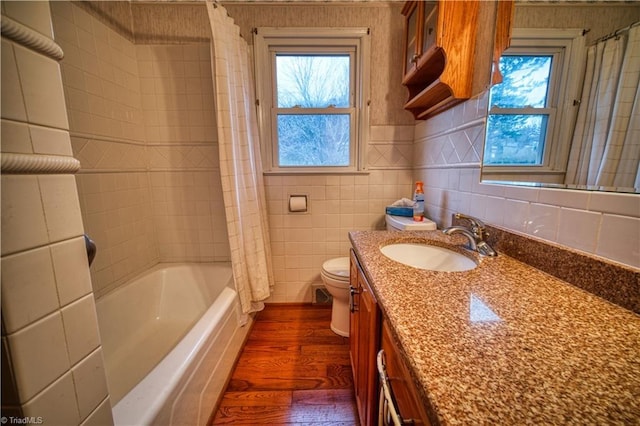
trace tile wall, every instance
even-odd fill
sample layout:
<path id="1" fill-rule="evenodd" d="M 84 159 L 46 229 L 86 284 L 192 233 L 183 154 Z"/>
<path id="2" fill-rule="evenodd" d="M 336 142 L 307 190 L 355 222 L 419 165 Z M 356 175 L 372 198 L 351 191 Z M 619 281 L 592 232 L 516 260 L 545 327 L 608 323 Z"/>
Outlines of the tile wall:
<path id="1" fill-rule="evenodd" d="M 62 15 L 65 34 L 61 43 L 68 43 L 74 53 L 69 63 L 69 80 L 79 81 L 88 76 L 113 90 L 110 73 L 94 74 L 81 44 L 91 46 L 91 42 L 80 38 L 93 39 L 105 55 L 99 60 L 110 65 L 116 74 L 125 72 L 124 84 L 131 84 L 129 99 L 115 100 L 100 109 L 91 110 L 84 99 L 88 90 L 72 86 L 75 82 L 67 81 L 65 88 L 75 97 L 70 114 L 88 122 L 88 127 L 78 132 L 71 126 L 75 154 L 82 163 L 79 187 L 85 223 L 98 244 L 103 240 L 105 254 L 92 271 L 98 297 L 156 261 L 196 261 L 229 260 L 229 253 L 219 176 L 208 44 L 174 45 L 134 45 L 77 6 L 65 4 L 78 24 Z M 369 174 L 345 176 L 266 176 L 276 282 L 272 302 L 294 302 L 311 301 L 311 283 L 320 282 L 319 272 L 322 262 L 332 257 L 348 255 L 348 230 L 383 227 L 384 206 L 399 198 L 411 195 L 411 162 L 413 131 L 405 112 L 391 111 L 384 98 L 397 104 L 402 96 L 395 88 L 375 84 L 372 122 L 401 123 L 405 125 L 382 124 L 371 126 L 371 142 L 368 153 Z M 386 27 L 397 8 L 373 7 L 369 8 L 345 8 L 342 20 L 369 24 L 376 29 L 373 52 L 378 65 L 375 76 L 391 81 L 387 73 L 397 74 L 388 53 L 401 54 L 389 44 L 399 44 L 398 33 Z M 119 116 L 123 121 L 130 117 L 136 124 L 136 132 L 104 133 L 112 126 L 95 127 L 94 117 L 104 111 L 107 119 L 129 108 L 130 113 Z M 292 216 L 286 212 L 286 196 L 291 193 L 307 193 L 310 197 L 310 213 Z M 168 39 L 160 24 L 143 32 L 159 31 L 158 39 Z M 329 8 L 322 8 L 323 19 L 332 20 L 334 16 Z M 114 43 L 120 47 L 107 48 L 105 44 Z M 235 10 L 233 15 L 242 18 L 242 12 Z M 59 19 L 54 6 L 54 24 Z M 372 21 L 364 18 L 367 14 L 376 17 Z M 63 76 L 67 70 L 66 59 L 63 63 Z M 137 71 L 129 58 L 136 59 Z M 254 18 L 255 8 L 247 10 Z M 120 62 L 131 65 L 125 70 Z"/>
<path id="2" fill-rule="evenodd" d="M 360 175 L 282 176 L 265 176 L 275 282 L 275 290 L 268 302 L 308 302 L 312 300 L 311 287 L 312 283 L 321 283 L 320 273 L 322 262 L 335 257 L 348 256 L 350 247 L 348 232 L 352 230 L 384 229 L 384 208 L 397 199 L 411 196 L 412 178 L 409 166 L 411 160 L 410 151 L 413 135 L 413 126 L 372 126 L 368 157 L 369 173 Z M 309 213 L 288 213 L 288 198 L 290 194 L 308 194 Z"/>
<path id="3" fill-rule="evenodd" d="M 278 5 L 224 4 L 247 41 L 251 44 L 251 28 L 264 26 L 351 27 L 369 27 L 371 31 L 371 79 L 370 142 L 367 154 L 368 173 L 353 175 L 313 175 L 295 176 L 265 175 L 275 282 L 274 292 L 267 302 L 311 302 L 311 285 L 320 282 L 321 263 L 333 257 L 348 256 L 350 246 L 348 235 L 349 230 L 384 229 L 384 207 L 401 197 L 412 197 L 412 150 L 414 127 L 412 115 L 401 108 L 406 99 L 406 89 L 401 85 L 402 35 L 401 3 L 371 3 Z M 287 202 L 289 194 L 307 194 L 309 198 L 309 213 L 287 213 Z"/>
<path id="4" fill-rule="evenodd" d="M 52 6 L 56 38 L 67 53 L 62 62 L 65 94 L 68 100 L 73 153 L 81 162 L 78 187 L 86 229 L 99 246 L 96 261 L 91 269 L 95 290 L 98 297 L 159 262 L 224 261 L 229 259 L 218 164 L 208 43 L 177 45 L 136 45 L 81 7 L 69 2 L 55 2 Z"/>
<path id="5" fill-rule="evenodd" d="M 49 2 L 20 2 L 4 1 L 2 5 L 3 36 L 2 43 L 2 234 L 2 404 L 3 423 L 24 423 L 24 417 L 34 417 L 48 424 L 83 425 L 113 423 L 105 376 L 93 295 L 83 235 L 84 231 L 74 174 L 79 166 L 72 155 L 57 46 L 52 40 Z"/>
<path id="6" fill-rule="evenodd" d="M 475 216 L 489 223 L 521 234 L 539 238 L 640 269 L 640 195 L 626 194 L 480 184 L 481 145 L 477 143 L 481 134 L 479 121 L 485 116 L 487 96 L 483 95 L 460 105 L 432 119 L 416 125 L 414 149 L 415 179 L 425 180 L 426 212 L 441 227 L 450 225 L 451 213 L 460 212 Z"/>

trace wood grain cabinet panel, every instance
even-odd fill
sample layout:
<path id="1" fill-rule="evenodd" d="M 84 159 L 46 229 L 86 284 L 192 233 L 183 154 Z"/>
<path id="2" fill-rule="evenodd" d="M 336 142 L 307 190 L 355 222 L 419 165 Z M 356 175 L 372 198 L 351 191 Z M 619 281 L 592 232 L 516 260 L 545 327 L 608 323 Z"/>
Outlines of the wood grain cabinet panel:
<path id="1" fill-rule="evenodd" d="M 491 81 L 491 65 L 496 55 L 493 49 L 496 31 L 496 19 L 504 19 L 498 26 L 504 32 L 509 33 L 510 20 L 508 14 L 501 14 L 496 18 L 500 3 L 512 3 L 512 0 L 488 1 L 466 0 L 441 0 L 437 1 L 409 1 L 405 3 L 402 12 L 405 18 L 403 84 L 408 88 L 409 96 L 404 108 L 411 111 L 416 119 L 427 119 L 489 88 Z M 500 54 L 505 47 L 499 43 Z"/>
<path id="2" fill-rule="evenodd" d="M 376 364 L 376 357 L 380 342 L 380 313 L 375 296 L 372 291 L 353 251 L 351 255 L 350 284 L 351 290 L 350 335 L 350 355 L 352 363 L 356 401 L 361 425 L 375 425 L 377 421 L 378 399 L 378 378 Z"/>

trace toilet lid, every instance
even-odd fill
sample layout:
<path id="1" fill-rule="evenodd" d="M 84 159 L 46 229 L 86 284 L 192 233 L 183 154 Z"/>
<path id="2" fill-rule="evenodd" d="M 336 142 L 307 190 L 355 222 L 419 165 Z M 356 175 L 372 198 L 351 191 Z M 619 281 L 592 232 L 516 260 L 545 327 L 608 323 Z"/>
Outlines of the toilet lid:
<path id="1" fill-rule="evenodd" d="M 350 259 L 347 257 L 343 257 L 339 258 L 336 258 L 325 261 L 322 266 L 322 270 L 328 275 L 332 276 L 340 280 L 348 280 L 350 273 Z"/>

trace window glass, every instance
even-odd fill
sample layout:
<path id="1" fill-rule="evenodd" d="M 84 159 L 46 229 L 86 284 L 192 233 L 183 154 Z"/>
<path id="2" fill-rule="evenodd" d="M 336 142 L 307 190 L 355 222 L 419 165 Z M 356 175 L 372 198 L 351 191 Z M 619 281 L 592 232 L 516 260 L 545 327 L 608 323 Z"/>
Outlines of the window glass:
<path id="1" fill-rule="evenodd" d="M 350 148 L 350 114 L 279 114 L 277 120 L 278 139 L 279 143 L 278 156 L 278 164 L 283 167 L 300 166 L 349 166 L 351 157 Z"/>
<path id="2" fill-rule="evenodd" d="M 350 55 L 299 55 L 277 54 L 276 59 L 277 101 L 277 108 L 291 108 L 295 107 L 310 108 L 349 107 L 350 89 Z"/>
<path id="3" fill-rule="evenodd" d="M 268 173 L 351 173 L 366 170 L 366 150 L 369 134 L 370 72 L 370 32 L 368 28 L 344 28 L 340 27 L 322 28 L 283 28 L 266 27 L 257 29 L 254 33 L 254 44 L 256 87 L 256 104 L 264 170 Z"/>
<path id="4" fill-rule="evenodd" d="M 540 114 L 492 114 L 488 116 L 487 129 L 487 137 L 483 162 L 487 165 L 542 165 L 544 147 L 548 116 Z"/>
<path id="5" fill-rule="evenodd" d="M 548 105 L 553 55 L 503 55 L 500 60 L 499 66 L 503 77 L 503 82 L 492 87 L 490 93 L 490 112 L 487 122 L 487 129 L 483 164 L 488 165 L 539 165 L 543 164 L 549 114 L 545 109 Z"/>
<path id="6" fill-rule="evenodd" d="M 506 55 L 501 57 L 499 64 L 500 71 L 503 76 L 503 82 L 492 87 L 490 94 L 490 105 L 502 108 L 523 108 L 527 107 L 542 108 L 547 105 L 547 101 L 552 60 L 552 56 L 514 55 Z"/>

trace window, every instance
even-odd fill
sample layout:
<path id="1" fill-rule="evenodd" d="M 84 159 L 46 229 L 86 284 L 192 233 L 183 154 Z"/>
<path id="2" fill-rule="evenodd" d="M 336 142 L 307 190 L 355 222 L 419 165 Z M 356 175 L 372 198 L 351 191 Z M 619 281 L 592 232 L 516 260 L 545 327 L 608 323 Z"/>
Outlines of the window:
<path id="1" fill-rule="evenodd" d="M 369 61 L 368 30 L 339 28 L 326 29 L 316 28 L 258 28 L 254 38 L 258 115 L 265 170 L 275 172 L 351 172 L 364 169 L 364 150 L 368 134 L 368 84 Z"/>
<path id="2" fill-rule="evenodd" d="M 490 89 L 489 106 L 483 164 L 483 174 L 493 175 L 516 174 L 548 174 L 548 181 L 560 180 L 565 170 L 571 135 L 577 109 L 574 105 L 574 100 L 579 98 L 580 78 L 575 78 L 583 73 L 583 44 L 580 30 L 519 30 L 513 32 L 511 47 L 504 52 L 499 64 L 504 80 Z"/>

